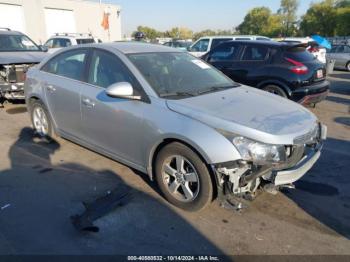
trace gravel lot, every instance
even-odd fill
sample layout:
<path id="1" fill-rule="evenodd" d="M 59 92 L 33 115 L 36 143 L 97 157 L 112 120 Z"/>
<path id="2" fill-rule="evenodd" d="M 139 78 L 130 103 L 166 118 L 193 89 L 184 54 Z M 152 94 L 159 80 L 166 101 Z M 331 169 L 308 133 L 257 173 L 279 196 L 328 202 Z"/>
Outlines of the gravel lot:
<path id="1" fill-rule="evenodd" d="M 327 99 L 312 109 L 322 121 L 328 125 L 329 138 L 326 143 L 321 158 L 312 170 L 300 181 L 296 184 L 297 189 L 284 191 L 275 196 L 265 193 L 253 202 L 249 208 L 240 213 L 223 209 L 216 203 L 200 213 L 187 213 L 173 207 L 163 200 L 148 178 L 120 164 L 63 139 L 59 139 L 57 144 L 47 145 L 33 138 L 29 122 L 29 118 L 23 105 L 6 105 L 5 109 L 0 110 L 0 254 L 123 254 L 136 255 L 159 254 L 224 254 L 228 255 L 251 254 L 350 254 L 350 79 L 350 72 L 336 72 L 329 78 L 332 83 L 332 91 Z M 76 231 L 70 221 L 70 216 L 83 211 L 82 201 L 89 201 L 126 183 L 131 189 L 134 196 L 130 203 L 99 219 L 96 223 L 100 229 L 100 233 L 81 233 Z"/>

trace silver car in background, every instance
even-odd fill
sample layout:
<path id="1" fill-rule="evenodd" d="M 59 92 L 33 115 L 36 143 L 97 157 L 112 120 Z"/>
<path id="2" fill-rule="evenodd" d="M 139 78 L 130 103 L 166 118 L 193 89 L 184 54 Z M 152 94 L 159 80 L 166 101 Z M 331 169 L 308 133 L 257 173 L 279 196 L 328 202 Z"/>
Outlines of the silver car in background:
<path id="1" fill-rule="evenodd" d="M 322 141 L 326 136 L 326 129 L 313 114 L 303 107 L 286 99 L 253 88 L 238 85 L 211 66 L 187 53 L 163 46 L 140 43 L 121 42 L 107 44 L 72 47 L 59 51 L 28 72 L 25 86 L 26 100 L 33 126 L 38 134 L 50 137 L 61 136 L 125 164 L 149 175 L 150 179 L 156 181 L 165 198 L 178 207 L 193 211 L 202 209 L 218 195 L 222 197 L 229 195 L 254 197 L 258 188 L 263 185 L 278 189 L 282 185 L 289 185 L 304 175 L 319 158 Z"/>
<path id="2" fill-rule="evenodd" d="M 331 50 L 327 53 L 327 59 L 331 60 L 335 60 L 335 62 L 334 67 L 337 69 L 344 69 L 350 72 L 350 46 L 348 45 L 333 45 Z"/>

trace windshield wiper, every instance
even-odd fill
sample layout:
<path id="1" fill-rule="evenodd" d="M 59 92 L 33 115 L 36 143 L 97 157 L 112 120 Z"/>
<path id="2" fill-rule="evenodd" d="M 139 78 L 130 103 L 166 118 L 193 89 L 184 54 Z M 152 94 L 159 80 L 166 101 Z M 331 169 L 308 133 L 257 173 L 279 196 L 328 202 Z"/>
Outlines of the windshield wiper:
<path id="1" fill-rule="evenodd" d="M 189 92 L 179 91 L 180 92 L 165 93 L 158 95 L 163 98 L 163 97 L 176 96 L 194 96 L 197 94 Z"/>
<path id="2" fill-rule="evenodd" d="M 198 92 L 199 95 L 212 92 L 218 91 L 231 88 L 240 86 L 237 84 L 238 85 L 222 86 L 215 86 L 211 87 L 208 89 Z"/>

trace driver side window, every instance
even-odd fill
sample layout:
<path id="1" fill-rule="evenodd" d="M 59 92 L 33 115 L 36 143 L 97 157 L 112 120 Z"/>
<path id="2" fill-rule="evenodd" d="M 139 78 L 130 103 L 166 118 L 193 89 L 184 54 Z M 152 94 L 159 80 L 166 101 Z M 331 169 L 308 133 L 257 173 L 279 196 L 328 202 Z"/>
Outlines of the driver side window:
<path id="1" fill-rule="evenodd" d="M 115 83 L 122 82 L 127 82 L 131 84 L 136 89 L 136 80 L 121 60 L 116 56 L 107 52 L 99 50 L 94 50 L 91 60 L 91 63 L 88 76 L 88 83 L 97 86 L 101 87 L 106 88 Z"/>

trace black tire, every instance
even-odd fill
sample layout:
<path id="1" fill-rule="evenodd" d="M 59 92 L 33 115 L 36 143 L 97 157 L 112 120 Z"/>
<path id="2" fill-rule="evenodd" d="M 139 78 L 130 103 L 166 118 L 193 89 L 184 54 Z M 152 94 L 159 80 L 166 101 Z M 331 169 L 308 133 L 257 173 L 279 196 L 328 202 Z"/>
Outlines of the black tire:
<path id="1" fill-rule="evenodd" d="M 287 98 L 287 95 L 285 91 L 280 87 L 276 85 L 268 85 L 264 87 L 263 86 L 263 90 L 285 98 Z"/>
<path id="2" fill-rule="evenodd" d="M 44 139 L 48 142 L 50 142 L 56 138 L 57 138 L 55 131 L 53 127 L 51 119 L 47 109 L 45 105 L 39 100 L 31 100 L 28 107 L 28 110 L 30 114 L 30 117 L 33 129 L 34 129 L 35 135 L 39 136 L 40 138 Z M 45 115 L 47 122 L 47 132 L 43 133 L 36 129 L 34 121 L 34 113 L 36 109 L 40 108 Z"/>
<path id="3" fill-rule="evenodd" d="M 188 147 L 183 144 L 175 142 L 165 146 L 159 153 L 156 158 L 155 167 L 155 177 L 158 185 L 164 197 L 172 204 L 182 209 L 189 211 L 197 211 L 205 208 L 213 200 L 213 185 L 209 171 L 206 165 L 199 156 Z M 179 188 L 174 194 L 170 193 L 170 179 L 177 180 L 163 172 L 163 168 L 166 164 L 168 159 L 170 159 L 174 156 L 179 156 L 183 157 L 188 168 L 194 167 L 198 182 L 188 182 L 189 187 L 196 188 L 196 193 L 193 194 L 193 200 L 180 200 L 174 195 L 178 194 L 181 195 L 180 190 L 185 195 L 184 191 L 182 189 L 184 185 L 180 184 Z M 165 176 L 168 176 L 168 183 L 166 180 Z"/>
<path id="4" fill-rule="evenodd" d="M 349 61 L 346 66 L 347 71 L 350 72 L 350 61 Z"/>

